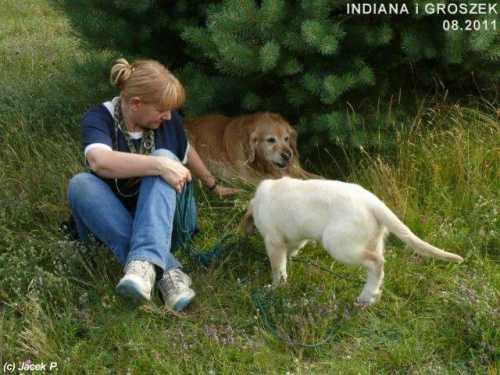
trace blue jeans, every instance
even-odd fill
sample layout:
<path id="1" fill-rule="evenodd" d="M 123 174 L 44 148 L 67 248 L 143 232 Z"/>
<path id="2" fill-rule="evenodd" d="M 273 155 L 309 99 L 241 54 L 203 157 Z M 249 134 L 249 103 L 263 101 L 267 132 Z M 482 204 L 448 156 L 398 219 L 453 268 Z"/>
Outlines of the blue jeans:
<path id="1" fill-rule="evenodd" d="M 147 177 L 142 177 L 138 200 L 134 215 L 128 211 L 106 183 L 98 177 L 89 173 L 79 173 L 70 180 L 68 188 L 68 199 L 76 224 L 79 237 L 82 242 L 89 243 L 88 235 L 93 234 L 96 238 L 109 247 L 121 263 L 125 265 L 132 260 L 138 260 L 147 261 L 157 266 L 164 272 L 181 266 L 180 262 L 170 253 L 181 245 L 175 229 L 176 191 L 159 176 Z M 185 201 L 187 197 L 185 186 L 180 196 L 181 207 L 185 207 L 192 212 L 186 213 L 192 220 L 186 224 L 190 228 L 183 228 L 190 233 L 194 232 L 196 225 L 196 209 L 194 199 L 186 205 Z M 150 157 L 161 156 L 166 156 L 179 162 L 179 158 L 166 149 L 158 149 Z"/>

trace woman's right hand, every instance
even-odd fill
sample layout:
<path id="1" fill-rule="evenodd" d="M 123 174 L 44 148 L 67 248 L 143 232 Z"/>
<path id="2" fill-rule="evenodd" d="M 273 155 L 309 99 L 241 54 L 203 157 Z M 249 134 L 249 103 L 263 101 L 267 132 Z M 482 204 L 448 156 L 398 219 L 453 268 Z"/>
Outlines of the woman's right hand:
<path id="1" fill-rule="evenodd" d="M 92 170 L 98 175 L 105 178 L 116 178 L 120 179 L 133 177 L 154 176 L 159 176 L 180 193 L 187 182 L 191 181 L 191 172 L 179 162 L 164 156 L 157 156 L 153 157 L 139 154 L 135 154 L 110 150 L 103 147 L 97 147 L 90 150 L 87 155 L 87 159 Z"/>
<path id="2" fill-rule="evenodd" d="M 191 181 L 192 177 L 190 171 L 180 163 L 167 157 L 158 157 L 161 162 L 161 169 L 160 177 L 162 178 L 170 185 L 175 189 L 177 193 L 180 193 L 186 183 Z"/>

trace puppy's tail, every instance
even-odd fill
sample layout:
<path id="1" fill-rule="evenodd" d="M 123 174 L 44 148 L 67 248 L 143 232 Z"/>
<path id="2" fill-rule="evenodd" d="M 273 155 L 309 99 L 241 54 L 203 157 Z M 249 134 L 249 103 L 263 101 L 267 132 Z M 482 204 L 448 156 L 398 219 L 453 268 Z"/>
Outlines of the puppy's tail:
<path id="1" fill-rule="evenodd" d="M 246 235 L 250 235 L 253 231 L 254 227 L 253 208 L 253 199 L 252 199 L 249 204 L 248 209 L 244 216 L 242 220 L 242 224 L 244 231 Z"/>
<path id="2" fill-rule="evenodd" d="M 374 209 L 374 214 L 378 221 L 385 225 L 391 233 L 392 233 L 405 243 L 420 253 L 445 260 L 451 260 L 459 263 L 463 261 L 463 258 L 456 254 L 448 252 L 433 246 L 419 238 L 382 202 Z"/>

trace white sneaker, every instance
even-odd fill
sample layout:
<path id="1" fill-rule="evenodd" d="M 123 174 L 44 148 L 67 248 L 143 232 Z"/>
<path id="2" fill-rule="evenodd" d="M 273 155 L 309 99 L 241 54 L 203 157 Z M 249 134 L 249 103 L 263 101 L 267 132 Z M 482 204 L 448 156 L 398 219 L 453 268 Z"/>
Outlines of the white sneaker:
<path id="1" fill-rule="evenodd" d="M 174 310 L 179 311 L 185 308 L 195 297 L 195 292 L 189 287 L 193 284 L 191 278 L 186 274 L 182 272 L 180 268 L 176 268 L 167 272 L 165 272 L 158 284 L 158 288 L 162 294 L 165 304 Z"/>
<path id="2" fill-rule="evenodd" d="M 155 281 L 156 275 L 155 267 L 152 263 L 145 261 L 133 260 L 128 262 L 125 268 L 125 274 L 117 285 L 115 289 L 118 294 L 142 301 L 151 301 L 151 292 Z"/>

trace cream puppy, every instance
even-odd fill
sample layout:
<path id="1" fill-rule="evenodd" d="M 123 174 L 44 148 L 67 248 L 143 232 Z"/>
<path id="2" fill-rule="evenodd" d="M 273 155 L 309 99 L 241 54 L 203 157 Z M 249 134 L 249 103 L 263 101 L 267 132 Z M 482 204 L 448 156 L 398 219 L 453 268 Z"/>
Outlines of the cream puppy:
<path id="1" fill-rule="evenodd" d="M 243 221 L 244 228 L 247 235 L 253 231 L 253 222 L 263 237 L 271 265 L 274 287 L 287 279 L 286 267 L 287 257 L 293 256 L 306 244 L 307 240 L 319 241 L 333 258 L 343 263 L 364 266 L 367 271 L 367 280 L 357 300 L 361 303 L 370 304 L 379 301 L 384 274 L 384 241 L 388 232 L 393 233 L 405 243 L 420 253 L 442 259 L 460 262 L 464 260 L 458 255 L 444 251 L 425 242 L 412 233 L 383 202 L 370 192 L 356 184 L 327 180 L 301 180 L 284 177 L 277 180 L 265 180 L 260 183 L 245 215 Z"/>

